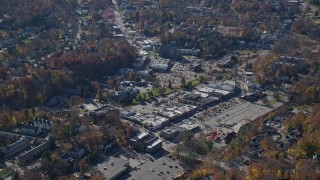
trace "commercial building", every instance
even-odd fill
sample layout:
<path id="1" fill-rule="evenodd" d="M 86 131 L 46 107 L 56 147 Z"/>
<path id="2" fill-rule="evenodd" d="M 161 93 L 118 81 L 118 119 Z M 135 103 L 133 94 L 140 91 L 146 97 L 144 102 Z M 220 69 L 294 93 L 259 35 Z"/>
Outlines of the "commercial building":
<path id="1" fill-rule="evenodd" d="M 229 98 L 233 96 L 236 90 L 236 85 L 235 81 L 227 80 L 227 81 L 212 83 L 211 83 L 207 85 L 203 85 L 198 88 L 198 91 L 205 93 L 207 93 L 213 96 L 224 98 Z"/>
<path id="2" fill-rule="evenodd" d="M 154 131 L 155 131 L 161 128 L 166 124 L 170 121 L 169 120 L 168 118 L 157 115 L 150 114 L 132 113 L 125 113 L 127 114 L 122 114 L 122 117 L 131 121 L 135 123 L 140 125 L 147 126 L 149 130 Z"/>
<path id="3" fill-rule="evenodd" d="M 154 135 L 147 132 L 143 132 L 134 137 L 129 140 L 129 143 L 131 147 L 137 150 L 149 153 L 154 153 L 161 149 L 162 149 L 162 140 L 161 140 L 157 137 Z"/>
<path id="4" fill-rule="evenodd" d="M 153 139 L 146 144 L 148 144 L 146 148 L 146 152 L 151 154 L 156 152 L 162 148 L 162 140 L 157 138 L 156 138 L 154 139 Z"/>
<path id="5" fill-rule="evenodd" d="M 119 176 L 128 171 L 129 163 L 129 161 L 114 157 L 111 156 L 105 161 L 103 163 L 97 164 L 97 168 L 103 175 L 105 179 L 112 180 L 117 179 Z"/>
<path id="6" fill-rule="evenodd" d="M 235 63 L 234 59 L 235 59 L 233 55 L 231 54 L 229 54 L 225 56 L 220 59 L 217 64 L 219 67 L 227 68 L 231 68 L 234 64 Z"/>
<path id="7" fill-rule="evenodd" d="M 236 86 L 235 81 L 227 80 L 226 81 L 213 83 L 207 85 L 207 87 L 220 90 L 228 91 L 229 93 L 233 93 L 235 92 L 235 88 Z"/>
<path id="8" fill-rule="evenodd" d="M 178 124 L 177 127 L 180 129 L 190 131 L 195 131 L 200 128 L 198 124 L 192 123 L 187 120 L 182 121 L 184 122 Z"/>
<path id="9" fill-rule="evenodd" d="M 119 121 L 120 119 L 120 113 L 119 109 L 109 106 L 105 106 L 100 108 L 99 108 L 89 113 L 89 116 L 93 118 L 96 123 L 103 122 L 108 122 Z"/>
<path id="10" fill-rule="evenodd" d="M 168 70 L 170 66 L 170 59 L 156 58 L 154 60 L 153 58 L 151 65 L 150 63 L 149 68 L 153 69 L 155 71 L 164 72 Z"/>
<path id="11" fill-rule="evenodd" d="M 188 105 L 179 103 L 172 103 L 174 104 L 170 104 L 165 107 L 160 111 L 159 110 L 159 114 L 169 119 L 170 120 L 175 120 L 181 118 L 183 118 L 189 116 L 197 110 L 197 106 L 192 105 Z"/>
<path id="12" fill-rule="evenodd" d="M 179 160 L 171 158 L 167 156 L 165 156 L 153 161 L 148 160 L 139 166 L 139 169 L 129 172 L 130 179 L 148 180 L 157 179 L 182 179 L 183 176 L 185 172 L 183 166 L 182 168 L 181 163 Z"/>
<path id="13" fill-rule="evenodd" d="M 198 124 L 192 123 L 188 120 L 183 120 L 183 121 L 179 123 L 172 127 L 167 128 L 161 131 L 160 136 L 168 140 L 174 139 L 179 133 L 186 131 L 193 131 L 193 132 L 197 131 L 200 127 Z"/>
<path id="14" fill-rule="evenodd" d="M 40 154 L 45 150 L 49 148 L 49 143 L 47 142 L 43 142 L 43 143 L 22 154 L 18 157 L 19 161 L 20 164 L 24 164 L 28 162 L 33 160 L 34 158 Z"/>
<path id="15" fill-rule="evenodd" d="M 179 134 L 180 130 L 178 128 L 170 127 L 172 128 L 167 128 L 161 131 L 160 136 L 168 140 L 170 140 L 177 136 Z"/>
<path id="16" fill-rule="evenodd" d="M 179 102 L 187 104 L 190 104 L 203 108 L 217 104 L 220 100 L 220 98 L 218 97 L 212 96 L 208 96 L 210 95 L 205 93 L 199 92 L 196 92 L 188 94 L 183 97 L 178 99 Z M 203 97 L 204 93 L 207 96 Z"/>
<path id="17" fill-rule="evenodd" d="M 22 151 L 23 150 L 24 150 L 31 146 L 30 145 L 29 140 L 26 138 L 22 137 L 21 139 L 3 148 L 1 148 L 0 153 L 1 151 L 1 156 L 5 158 L 6 159 Z"/>
<path id="18" fill-rule="evenodd" d="M 132 64 L 133 67 L 137 69 L 139 69 L 149 64 L 150 62 L 150 58 L 142 56 L 141 56 L 137 58 Z"/>

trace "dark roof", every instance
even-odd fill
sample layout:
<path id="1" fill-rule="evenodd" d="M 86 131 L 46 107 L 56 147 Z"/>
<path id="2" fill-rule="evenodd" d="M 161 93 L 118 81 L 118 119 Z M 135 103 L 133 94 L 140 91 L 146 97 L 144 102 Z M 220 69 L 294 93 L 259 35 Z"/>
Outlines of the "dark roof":
<path id="1" fill-rule="evenodd" d="M 32 130 L 36 132 L 37 131 L 39 127 L 30 125 L 24 125 L 19 129 L 27 129 Z"/>
<path id="2" fill-rule="evenodd" d="M 102 174 L 108 179 L 113 179 L 117 177 L 121 174 L 121 172 L 125 171 L 129 162 L 126 160 L 125 160 L 118 158 L 110 156 L 108 160 L 102 163 L 98 164 L 97 163 L 97 167 Z M 114 163 L 111 163 L 112 162 Z"/>
<path id="3" fill-rule="evenodd" d="M 198 94 L 190 93 L 192 94 L 188 94 L 183 97 L 190 100 L 197 100 L 201 98 L 202 97 Z"/>
<path id="4" fill-rule="evenodd" d="M 6 153 L 6 152 L 11 151 L 11 149 L 15 148 L 16 147 L 20 146 L 24 144 L 28 144 L 29 142 L 29 140 L 25 138 L 23 138 L 19 140 L 3 148 L 2 147 L 2 151 Z"/>

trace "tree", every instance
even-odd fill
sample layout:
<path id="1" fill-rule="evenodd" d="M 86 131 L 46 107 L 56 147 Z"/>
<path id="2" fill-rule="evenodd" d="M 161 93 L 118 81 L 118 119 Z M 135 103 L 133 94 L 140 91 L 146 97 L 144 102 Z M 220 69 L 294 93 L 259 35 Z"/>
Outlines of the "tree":
<path id="1" fill-rule="evenodd" d="M 186 83 L 186 81 L 184 77 L 182 77 L 181 80 L 181 87 L 184 87 Z"/>
<path id="2" fill-rule="evenodd" d="M 7 70 L 5 68 L 1 67 L 0 68 L 0 79 L 1 79 L 5 80 L 7 77 Z"/>
<path id="3" fill-rule="evenodd" d="M 161 87 L 159 89 L 159 93 L 162 97 L 165 93 L 165 88 Z"/>
<path id="4" fill-rule="evenodd" d="M 199 83 L 204 83 L 206 79 L 204 76 L 200 75 L 198 78 L 198 80 L 201 82 Z"/>
<path id="5" fill-rule="evenodd" d="M 98 89 L 96 94 L 96 98 L 100 103 L 103 99 L 103 97 L 102 90 L 100 89 Z"/>
<path id="6" fill-rule="evenodd" d="M 168 83 L 168 88 L 172 89 L 172 83 L 171 78 Z"/>
<path id="7" fill-rule="evenodd" d="M 54 164 L 54 168 L 57 170 L 57 174 L 60 176 L 67 175 L 67 174 L 70 169 L 70 164 L 65 161 L 61 159 L 60 159 Z"/>
<path id="8" fill-rule="evenodd" d="M 190 131 L 187 131 L 183 132 L 183 143 L 187 146 L 192 144 L 192 141 L 191 141 L 193 137 L 193 133 Z"/>
<path id="9" fill-rule="evenodd" d="M 190 151 L 189 151 L 184 158 L 185 163 L 190 166 L 192 166 L 196 163 L 197 155 L 194 153 Z"/>
<path id="10" fill-rule="evenodd" d="M 38 92 L 36 96 L 38 101 L 40 104 L 44 104 L 45 100 L 46 102 L 46 97 L 45 96 L 42 92 Z"/>
<path id="11" fill-rule="evenodd" d="M 68 153 L 70 153 L 73 147 L 73 145 L 69 143 L 65 143 L 64 146 L 64 150 Z"/>
<path id="12" fill-rule="evenodd" d="M 49 136 L 49 141 L 48 139 L 50 150 L 54 150 L 56 147 L 55 140 L 53 136 Z"/>
<path id="13" fill-rule="evenodd" d="M 207 151 L 208 151 L 212 150 L 214 142 L 213 144 L 213 141 L 206 141 L 204 144 L 204 146 L 206 150 Z"/>
<path id="14" fill-rule="evenodd" d="M 146 122 L 144 122 L 143 125 L 144 128 L 147 129 L 149 128 L 149 124 Z"/>
<path id="15" fill-rule="evenodd" d="M 82 175 L 86 172 L 87 168 L 87 166 L 88 166 L 86 161 L 83 159 L 79 161 L 79 167 L 81 176 Z"/>
<path id="16" fill-rule="evenodd" d="M 52 162 L 51 162 L 46 158 L 42 158 L 41 161 L 41 166 L 40 171 L 44 174 L 50 175 L 48 176 L 51 177 L 53 176 L 53 171 L 54 171 Z"/>
<path id="17" fill-rule="evenodd" d="M 148 91 L 148 94 L 149 98 L 153 97 L 154 96 L 153 91 Z"/>

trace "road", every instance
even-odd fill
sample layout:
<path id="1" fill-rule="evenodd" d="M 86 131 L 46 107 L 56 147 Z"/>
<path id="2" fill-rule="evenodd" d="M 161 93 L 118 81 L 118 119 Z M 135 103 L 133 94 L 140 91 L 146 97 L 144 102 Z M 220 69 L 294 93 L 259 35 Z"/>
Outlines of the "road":
<path id="1" fill-rule="evenodd" d="M 114 6 L 115 22 L 118 27 L 120 27 L 120 28 L 127 40 L 130 45 L 134 46 L 134 37 L 130 35 L 129 36 L 128 29 L 124 26 L 124 22 L 122 18 L 120 13 L 119 12 L 118 4 L 116 0 L 112 0 L 112 2 Z"/>

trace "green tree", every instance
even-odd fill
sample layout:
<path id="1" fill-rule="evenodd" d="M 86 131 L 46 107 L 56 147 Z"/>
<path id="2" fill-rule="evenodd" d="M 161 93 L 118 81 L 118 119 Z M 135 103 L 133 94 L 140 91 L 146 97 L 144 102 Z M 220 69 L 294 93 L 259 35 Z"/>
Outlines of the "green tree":
<path id="1" fill-rule="evenodd" d="M 183 133 L 183 143 L 187 146 L 191 145 L 192 143 L 193 134 L 192 131 L 188 131 L 190 130 L 186 131 Z"/>
<path id="2" fill-rule="evenodd" d="M 172 89 L 172 81 L 170 79 L 168 83 L 168 88 Z"/>
<path id="3" fill-rule="evenodd" d="M 54 164 L 54 168 L 57 170 L 57 174 L 60 176 L 66 175 L 68 172 L 71 166 L 70 165 L 70 164 L 65 161 L 61 159 L 60 159 Z"/>
<path id="4" fill-rule="evenodd" d="M 186 81 L 184 77 L 183 78 L 182 76 L 181 80 L 180 84 L 181 82 L 181 87 L 184 87 L 186 83 Z"/>
<path id="5" fill-rule="evenodd" d="M 102 90 L 100 89 L 98 89 L 96 94 L 96 98 L 99 102 L 103 101 L 103 97 Z"/>
<path id="6" fill-rule="evenodd" d="M 149 98 L 153 97 L 154 95 L 152 91 L 148 91 L 148 94 Z"/>
<path id="7" fill-rule="evenodd" d="M 142 95 L 140 94 L 139 93 L 136 97 L 137 102 L 138 101 L 142 101 L 143 99 Z"/>
<path id="8" fill-rule="evenodd" d="M 56 147 L 55 140 L 53 136 L 50 136 L 48 140 L 49 144 L 49 146 L 50 150 L 54 150 Z"/>
<path id="9" fill-rule="evenodd" d="M 184 158 L 185 163 L 190 166 L 194 165 L 196 163 L 197 155 L 191 151 L 189 151 Z"/>
<path id="10" fill-rule="evenodd" d="M 149 128 L 149 124 L 146 122 L 144 122 L 143 125 L 144 128 L 147 129 Z"/>
<path id="11" fill-rule="evenodd" d="M 206 151 L 208 151 L 212 150 L 214 142 L 213 144 L 213 141 L 207 141 L 204 143 L 204 147 Z"/>
<path id="12" fill-rule="evenodd" d="M 38 92 L 36 96 L 37 99 L 39 103 L 43 105 L 44 104 L 46 100 L 46 97 L 42 92 Z"/>

